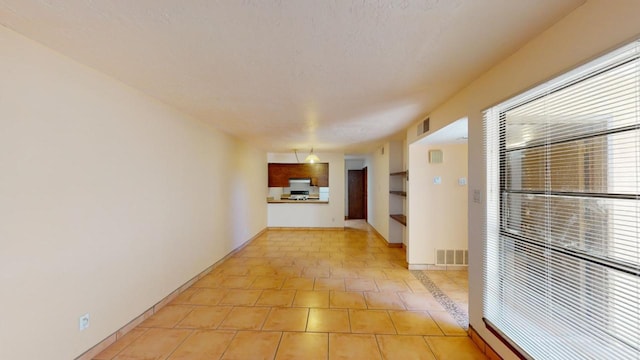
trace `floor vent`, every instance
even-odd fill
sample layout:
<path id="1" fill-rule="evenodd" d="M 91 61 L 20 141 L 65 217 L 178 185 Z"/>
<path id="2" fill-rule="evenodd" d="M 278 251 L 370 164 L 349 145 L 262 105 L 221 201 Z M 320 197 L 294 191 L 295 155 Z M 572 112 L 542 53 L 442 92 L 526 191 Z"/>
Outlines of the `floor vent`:
<path id="1" fill-rule="evenodd" d="M 468 265 L 468 250 L 446 249 L 436 249 L 436 265 Z"/>

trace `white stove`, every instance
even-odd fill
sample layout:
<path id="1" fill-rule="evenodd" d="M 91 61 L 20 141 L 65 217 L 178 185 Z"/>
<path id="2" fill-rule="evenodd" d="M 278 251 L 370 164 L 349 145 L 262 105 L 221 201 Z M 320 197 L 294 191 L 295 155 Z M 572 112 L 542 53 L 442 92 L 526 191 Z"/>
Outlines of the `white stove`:
<path id="1" fill-rule="evenodd" d="M 309 191 L 307 190 L 291 190 L 290 193 L 289 200 L 308 200 L 309 198 Z"/>
<path id="2" fill-rule="evenodd" d="M 289 200 L 308 200 L 309 196 L 308 195 L 304 195 L 292 194 L 291 196 L 290 194 Z"/>

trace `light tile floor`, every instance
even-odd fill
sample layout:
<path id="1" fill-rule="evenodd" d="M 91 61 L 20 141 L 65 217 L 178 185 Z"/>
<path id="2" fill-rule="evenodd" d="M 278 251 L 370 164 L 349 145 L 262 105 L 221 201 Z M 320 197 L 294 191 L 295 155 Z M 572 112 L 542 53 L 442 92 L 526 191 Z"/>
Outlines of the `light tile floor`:
<path id="1" fill-rule="evenodd" d="M 119 360 L 164 359 L 176 360 L 213 359 L 433 359 L 485 359 L 464 330 L 420 282 L 406 268 L 404 250 L 388 248 L 366 225 L 357 224 L 344 230 L 270 230 L 220 265 L 165 307 L 97 356 L 96 360 Z M 461 304 L 468 302 L 460 290 L 465 284 L 466 274 L 449 274 L 442 272 L 428 275 Z"/>
<path id="2" fill-rule="evenodd" d="M 440 290 L 441 290 L 463 310 L 468 313 L 468 272 L 466 271 L 425 271 L 426 274 Z"/>
<path id="3" fill-rule="evenodd" d="M 463 329 L 468 329 L 468 272 L 466 271 L 412 271 L 413 275 L 418 278 L 440 304 L 457 322 Z"/>

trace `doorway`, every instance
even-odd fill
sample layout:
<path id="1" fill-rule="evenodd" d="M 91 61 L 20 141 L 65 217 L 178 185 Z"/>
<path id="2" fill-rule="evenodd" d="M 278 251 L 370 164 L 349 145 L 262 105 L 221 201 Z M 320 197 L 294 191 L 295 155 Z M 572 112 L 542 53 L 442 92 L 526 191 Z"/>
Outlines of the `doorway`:
<path id="1" fill-rule="evenodd" d="M 367 219 L 367 169 L 366 167 L 360 170 L 348 170 L 348 219 Z"/>

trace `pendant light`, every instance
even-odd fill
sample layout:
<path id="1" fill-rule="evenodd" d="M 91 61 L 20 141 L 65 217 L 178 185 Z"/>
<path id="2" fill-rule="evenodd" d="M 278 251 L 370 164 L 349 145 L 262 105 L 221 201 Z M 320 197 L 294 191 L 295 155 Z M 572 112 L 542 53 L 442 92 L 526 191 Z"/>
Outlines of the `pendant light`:
<path id="1" fill-rule="evenodd" d="M 320 159 L 314 154 L 313 149 L 312 147 L 310 153 L 305 159 L 305 162 L 308 163 L 316 163 L 320 161 Z"/>

